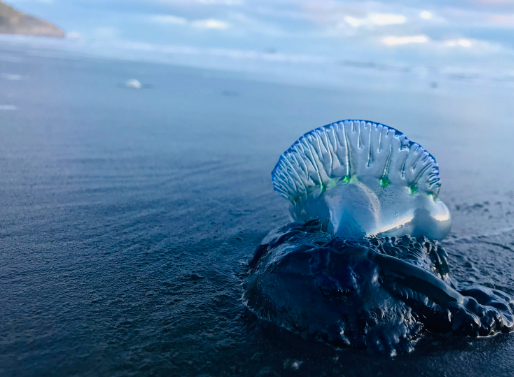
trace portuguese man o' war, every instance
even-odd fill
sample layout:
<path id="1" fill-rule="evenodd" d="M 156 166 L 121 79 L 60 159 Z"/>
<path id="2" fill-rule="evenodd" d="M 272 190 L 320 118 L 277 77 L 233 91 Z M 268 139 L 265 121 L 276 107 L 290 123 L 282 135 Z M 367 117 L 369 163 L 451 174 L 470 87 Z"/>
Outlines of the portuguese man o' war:
<path id="1" fill-rule="evenodd" d="M 436 240 L 443 239 L 450 230 L 451 220 L 448 208 L 438 197 L 440 186 L 438 167 L 434 158 L 419 145 L 410 141 L 401 132 L 383 125 L 364 121 L 343 121 L 313 130 L 303 136 L 281 156 L 272 174 L 274 189 L 292 202 L 292 218 L 303 221 L 313 218 L 328 219 L 328 231 L 341 238 L 361 238 L 365 236 L 397 236 L 401 235 L 424 236 Z"/>
<path id="2" fill-rule="evenodd" d="M 368 121 L 346 120 L 313 130 L 300 138 L 280 158 L 272 174 L 273 186 L 279 194 L 290 201 L 293 222 L 271 231 L 262 241 L 249 264 L 249 272 L 244 284 L 244 299 L 247 306 L 258 318 L 308 338 L 312 338 L 337 346 L 363 348 L 374 354 L 395 355 L 399 352 L 411 352 L 424 331 L 476 337 L 514 331 L 514 303 L 508 295 L 498 290 L 475 285 L 459 292 L 451 278 L 446 251 L 437 243 L 450 232 L 451 218 L 448 208 L 438 197 L 440 186 L 438 166 L 434 158 L 418 144 L 409 141 L 404 134 L 392 128 Z"/>

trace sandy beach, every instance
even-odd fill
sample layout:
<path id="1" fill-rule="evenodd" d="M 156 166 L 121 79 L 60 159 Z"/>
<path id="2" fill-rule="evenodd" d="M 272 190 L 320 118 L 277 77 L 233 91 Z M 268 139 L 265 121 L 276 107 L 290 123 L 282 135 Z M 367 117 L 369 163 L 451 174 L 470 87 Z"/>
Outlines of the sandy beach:
<path id="1" fill-rule="evenodd" d="M 442 182 L 441 197 L 448 205 L 454 220 L 451 234 L 442 244 L 450 255 L 452 275 L 462 284 L 478 283 L 514 294 L 514 163 L 513 90 L 507 87 L 463 82 L 402 86 L 402 76 L 388 76 L 383 82 L 398 82 L 397 86 L 364 81 L 359 86 L 352 69 L 345 71 L 352 85 L 292 84 L 250 75 L 164 64 L 57 56 L 0 47 L 0 307 L 0 374 L 7 376 L 87 375 L 264 376 L 284 375 L 391 376 L 511 376 L 514 365 L 514 335 L 480 339 L 425 335 L 412 354 L 389 358 L 372 358 L 361 350 L 340 350 L 262 327 L 247 311 L 241 300 L 245 265 L 268 230 L 288 222 L 287 202 L 273 192 L 270 174 L 279 157 L 303 132 L 342 119 L 369 119 L 398 129 L 423 146 L 438 160 Z M 139 89 L 127 88 L 124 82 L 135 77 L 144 85 Z M 297 371 L 292 367 L 294 359 L 301 362 Z"/>

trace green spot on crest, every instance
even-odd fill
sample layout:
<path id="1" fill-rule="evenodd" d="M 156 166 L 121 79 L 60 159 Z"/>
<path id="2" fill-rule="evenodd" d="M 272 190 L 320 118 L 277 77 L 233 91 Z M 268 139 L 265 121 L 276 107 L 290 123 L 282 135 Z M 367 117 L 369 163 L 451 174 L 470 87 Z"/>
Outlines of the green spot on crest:
<path id="1" fill-rule="evenodd" d="M 386 178 L 388 177 L 384 177 L 380 179 L 380 185 L 383 187 L 387 187 L 390 183 L 390 181 Z"/>

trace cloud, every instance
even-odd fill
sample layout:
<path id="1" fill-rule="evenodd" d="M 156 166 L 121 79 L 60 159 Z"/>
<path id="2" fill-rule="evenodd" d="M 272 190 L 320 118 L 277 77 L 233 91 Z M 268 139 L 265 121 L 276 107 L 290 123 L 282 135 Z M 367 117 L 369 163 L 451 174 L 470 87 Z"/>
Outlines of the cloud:
<path id="1" fill-rule="evenodd" d="M 264 36 L 276 38 L 285 37 L 298 37 L 298 34 L 282 29 L 283 25 L 270 22 L 259 17 L 250 17 L 243 13 L 231 11 L 227 15 L 227 21 L 230 25 L 230 27 L 235 29 L 238 33 L 238 35 L 258 34 Z"/>
<path id="2" fill-rule="evenodd" d="M 510 57 L 509 60 L 511 60 L 514 52 L 512 48 L 501 44 L 484 40 L 474 39 L 458 38 L 460 39 L 454 39 L 444 40 L 438 44 L 444 47 L 462 48 L 460 50 L 468 51 L 476 55 L 491 56 L 494 54 L 502 54 Z"/>
<path id="3" fill-rule="evenodd" d="M 389 14 L 373 13 L 364 18 L 359 18 L 348 16 L 344 18 L 344 21 L 354 28 L 357 28 L 363 26 L 380 26 L 400 24 L 406 23 L 407 19 L 405 16 L 397 14 Z"/>
<path id="4" fill-rule="evenodd" d="M 473 46 L 473 42 L 468 39 L 456 39 L 452 40 L 448 40 L 444 42 L 444 45 L 450 47 L 463 47 L 468 48 Z"/>
<path id="5" fill-rule="evenodd" d="M 75 31 L 71 31 L 66 33 L 66 38 L 68 39 L 77 40 L 82 38 L 82 34 L 79 32 Z"/>
<path id="6" fill-rule="evenodd" d="M 242 0 L 160 0 L 159 2 L 167 4 L 186 5 L 188 6 L 193 5 L 224 5 L 229 6 L 240 5 L 244 4 Z"/>
<path id="7" fill-rule="evenodd" d="M 213 19 L 207 19 L 203 20 L 197 20 L 192 22 L 191 25 L 198 28 L 215 29 L 223 30 L 228 28 L 230 25 L 227 23 L 219 20 Z"/>
<path id="8" fill-rule="evenodd" d="M 0 111 L 16 111 L 17 109 L 17 107 L 13 105 L 1 105 L 0 103 Z"/>
<path id="9" fill-rule="evenodd" d="M 367 17 L 372 24 L 378 25 L 380 26 L 387 25 L 402 24 L 406 22 L 407 18 L 404 16 L 400 14 L 372 13 Z"/>
<path id="10" fill-rule="evenodd" d="M 49 4 L 53 4 L 54 2 L 54 0 L 10 0 L 6 2 L 10 5 L 17 5 L 17 3 L 31 2 L 38 3 Z"/>
<path id="11" fill-rule="evenodd" d="M 416 35 L 414 36 L 389 36 L 382 39 L 382 41 L 385 45 L 390 46 L 404 45 L 411 44 L 416 44 L 425 43 L 429 41 L 429 38 L 425 35 Z"/>
<path id="12" fill-rule="evenodd" d="M 431 12 L 424 10 L 425 11 L 421 11 L 419 15 L 422 19 L 431 19 L 433 18 L 433 14 Z"/>
<path id="13" fill-rule="evenodd" d="M 3 73 L 0 75 L 3 79 L 11 81 L 16 81 L 23 80 L 24 78 L 22 75 L 9 73 Z"/>
<path id="14" fill-rule="evenodd" d="M 496 43 L 489 42 L 484 40 L 464 38 L 446 39 L 431 39 L 425 35 L 414 35 L 412 36 L 388 36 L 381 39 L 382 44 L 390 47 L 410 45 L 423 44 L 425 50 L 435 54 L 444 53 L 449 53 L 448 49 L 453 50 L 452 55 L 446 56 L 492 56 L 495 54 L 512 55 L 514 51 L 507 46 Z"/>
<path id="15" fill-rule="evenodd" d="M 214 19 L 207 19 L 193 20 L 191 21 L 185 18 L 173 15 L 154 15 L 150 17 L 150 21 L 155 23 L 167 25 L 188 25 L 196 28 L 224 30 L 230 27 L 228 23 L 220 20 Z"/>
<path id="16" fill-rule="evenodd" d="M 232 5 L 241 5 L 243 1 L 239 0 L 193 0 L 199 3 L 206 4 L 213 4 Z"/>
<path id="17" fill-rule="evenodd" d="M 491 15 L 487 17 L 486 18 L 486 22 L 490 23 L 491 24 L 505 26 L 514 26 L 514 15 L 512 14 L 498 14 L 496 15 Z"/>
<path id="18" fill-rule="evenodd" d="M 158 23 L 167 24 L 184 25 L 188 23 L 187 19 L 180 17 L 172 15 L 156 15 L 151 17 L 152 20 Z"/>
<path id="19" fill-rule="evenodd" d="M 480 3 L 491 5 L 511 4 L 514 4 L 514 0 L 478 0 L 479 4 Z"/>

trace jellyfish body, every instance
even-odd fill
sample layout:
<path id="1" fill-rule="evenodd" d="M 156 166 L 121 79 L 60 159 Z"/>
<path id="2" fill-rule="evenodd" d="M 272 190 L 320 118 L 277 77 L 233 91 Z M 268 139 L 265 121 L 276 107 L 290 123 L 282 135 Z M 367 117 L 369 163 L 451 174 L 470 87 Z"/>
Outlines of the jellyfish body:
<path id="1" fill-rule="evenodd" d="M 304 135 L 281 156 L 272 174 L 272 181 L 276 191 L 291 202 L 291 214 L 295 220 L 305 221 L 315 218 L 325 219 L 327 226 L 327 231 L 341 238 L 353 239 L 371 236 L 425 236 L 430 239 L 441 240 L 450 232 L 451 218 L 448 208 L 438 197 L 440 188 L 439 171 L 435 159 L 420 145 L 412 142 L 402 133 L 392 128 L 368 121 L 348 120 L 334 123 L 314 130 Z"/>
<path id="2" fill-rule="evenodd" d="M 281 156 L 272 174 L 273 188 L 291 203 L 291 215 L 295 221 L 271 232 L 265 237 L 249 264 L 249 273 L 244 283 L 246 306 L 261 319 L 301 335 L 341 346 L 362 347 L 373 353 L 393 355 L 402 351 L 411 351 L 423 328 L 430 331 L 471 336 L 487 336 L 514 330 L 513 300 L 502 292 L 479 286 L 459 292 L 450 278 L 446 252 L 436 243 L 450 232 L 451 218 L 448 208 L 438 197 L 440 188 L 439 171 L 435 159 L 418 144 L 411 142 L 401 132 L 378 123 L 356 120 L 345 120 L 316 129 L 304 135 Z"/>

